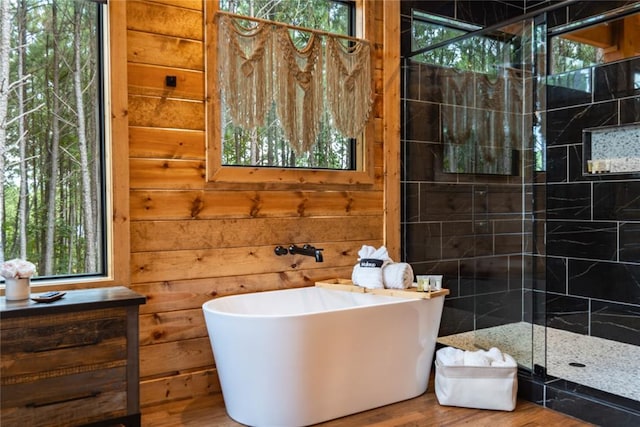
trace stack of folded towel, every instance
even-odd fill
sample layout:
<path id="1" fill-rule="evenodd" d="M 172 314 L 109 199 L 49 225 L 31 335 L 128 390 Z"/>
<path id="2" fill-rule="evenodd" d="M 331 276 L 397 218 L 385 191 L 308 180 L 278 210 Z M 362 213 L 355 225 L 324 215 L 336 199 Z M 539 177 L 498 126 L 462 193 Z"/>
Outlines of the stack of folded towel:
<path id="1" fill-rule="evenodd" d="M 448 366 L 480 366 L 503 367 L 517 367 L 517 362 L 509 355 L 500 351 L 498 348 L 493 347 L 487 351 L 483 350 L 473 351 L 465 351 L 451 347 L 444 347 L 436 352 L 436 359 L 441 365 Z"/>
<path id="2" fill-rule="evenodd" d="M 383 246 L 377 249 L 372 246 L 363 245 L 358 253 L 359 257 L 358 262 L 354 267 L 352 274 L 352 280 L 355 285 L 361 286 L 369 289 L 386 288 L 404 289 L 408 288 L 412 285 L 414 276 L 411 266 L 407 263 L 395 263 L 389 258 L 387 249 Z"/>

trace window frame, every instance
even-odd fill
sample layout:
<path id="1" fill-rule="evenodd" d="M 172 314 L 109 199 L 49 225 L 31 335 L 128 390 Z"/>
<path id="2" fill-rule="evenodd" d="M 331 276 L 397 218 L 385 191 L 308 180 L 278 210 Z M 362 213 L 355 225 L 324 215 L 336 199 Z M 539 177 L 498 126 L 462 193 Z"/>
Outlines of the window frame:
<path id="1" fill-rule="evenodd" d="M 98 275 L 68 276 L 57 278 L 48 278 L 39 280 L 36 276 L 31 282 L 32 292 L 43 292 L 64 289 L 68 290 L 115 286 L 130 286 L 130 259 L 129 176 L 128 135 L 127 51 L 126 2 L 109 1 L 103 14 L 103 46 L 104 52 L 103 65 L 104 83 L 103 118 L 105 122 L 104 131 L 103 159 L 104 169 L 104 193 L 103 222 L 105 223 L 103 264 L 104 272 Z M 4 294 L 4 284 L 2 290 Z"/>
<path id="2" fill-rule="evenodd" d="M 222 164 L 222 132 L 220 128 L 221 104 L 218 81 L 216 50 L 218 34 L 215 18 L 218 7 L 218 0 L 206 0 L 205 5 L 205 27 L 206 95 L 206 124 L 207 132 L 206 172 L 207 188 L 282 188 L 303 186 L 310 189 L 330 186 L 334 189 L 347 188 L 369 188 L 375 183 L 374 159 L 375 106 L 365 128 L 362 137 L 357 139 L 354 145 L 355 170 L 335 170 L 308 168 L 295 168 L 248 166 L 231 166 Z M 372 13 L 365 14 L 365 0 L 355 0 L 355 32 L 357 37 L 366 38 L 375 31 L 371 19 Z M 375 72 L 372 58 L 372 87 Z"/>

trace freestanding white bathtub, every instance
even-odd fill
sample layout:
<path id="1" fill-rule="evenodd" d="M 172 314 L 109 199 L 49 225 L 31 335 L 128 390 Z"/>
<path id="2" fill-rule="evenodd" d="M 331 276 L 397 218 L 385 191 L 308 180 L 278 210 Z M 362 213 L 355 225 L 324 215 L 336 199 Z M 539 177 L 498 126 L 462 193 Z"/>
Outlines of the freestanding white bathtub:
<path id="1" fill-rule="evenodd" d="M 243 424 L 261 427 L 286 427 L 310 425 L 418 396 L 426 391 L 445 297 L 420 300 L 309 287 L 220 297 L 202 305 L 227 411 L 230 417 Z"/>

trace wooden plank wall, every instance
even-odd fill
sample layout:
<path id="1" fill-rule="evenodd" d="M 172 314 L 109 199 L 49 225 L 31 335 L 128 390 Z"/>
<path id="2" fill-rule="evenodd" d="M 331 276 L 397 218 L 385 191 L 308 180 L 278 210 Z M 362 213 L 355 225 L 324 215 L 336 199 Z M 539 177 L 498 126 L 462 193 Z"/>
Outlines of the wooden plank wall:
<path id="1" fill-rule="evenodd" d="M 238 293 L 307 286 L 316 280 L 334 277 L 349 277 L 359 249 L 364 244 L 382 246 L 384 237 L 383 173 L 376 173 L 376 183 L 370 190 L 338 191 L 323 189 L 216 190 L 206 186 L 205 54 L 203 0 L 128 0 L 127 5 L 127 23 L 131 244 L 131 289 L 147 296 L 147 303 L 141 307 L 140 329 L 141 406 L 219 391 L 214 362 L 201 309 L 203 303 L 214 297 Z M 383 171 L 382 75 L 383 19 L 383 2 L 367 0 L 366 11 L 375 15 L 374 34 L 368 37 L 375 47 L 375 170 Z M 274 255 L 274 246 L 309 243 L 324 249 L 324 263 L 316 263 L 312 257 Z M 165 88 L 166 75 L 177 76 L 177 88 Z"/>

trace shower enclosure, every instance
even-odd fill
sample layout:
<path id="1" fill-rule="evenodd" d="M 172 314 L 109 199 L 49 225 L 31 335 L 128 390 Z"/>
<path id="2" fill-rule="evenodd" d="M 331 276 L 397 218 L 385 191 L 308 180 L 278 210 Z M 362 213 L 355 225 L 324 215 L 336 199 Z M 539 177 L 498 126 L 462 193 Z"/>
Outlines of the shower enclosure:
<path id="1" fill-rule="evenodd" d="M 443 274 L 451 294 L 445 301 L 439 343 L 472 350 L 497 347 L 515 357 L 520 367 L 519 380 L 523 397 L 600 425 L 640 425 L 640 242 L 640 168 L 636 168 L 640 151 L 640 51 L 625 46 L 626 39 L 640 36 L 640 2 L 562 2 L 551 5 L 496 12 L 496 23 L 472 23 L 473 11 L 460 8 L 477 6 L 484 10 L 496 2 L 469 2 L 454 9 L 412 1 L 403 2 L 403 166 L 403 255 L 417 274 Z M 595 171 L 594 166 L 613 164 L 623 166 Z"/>

